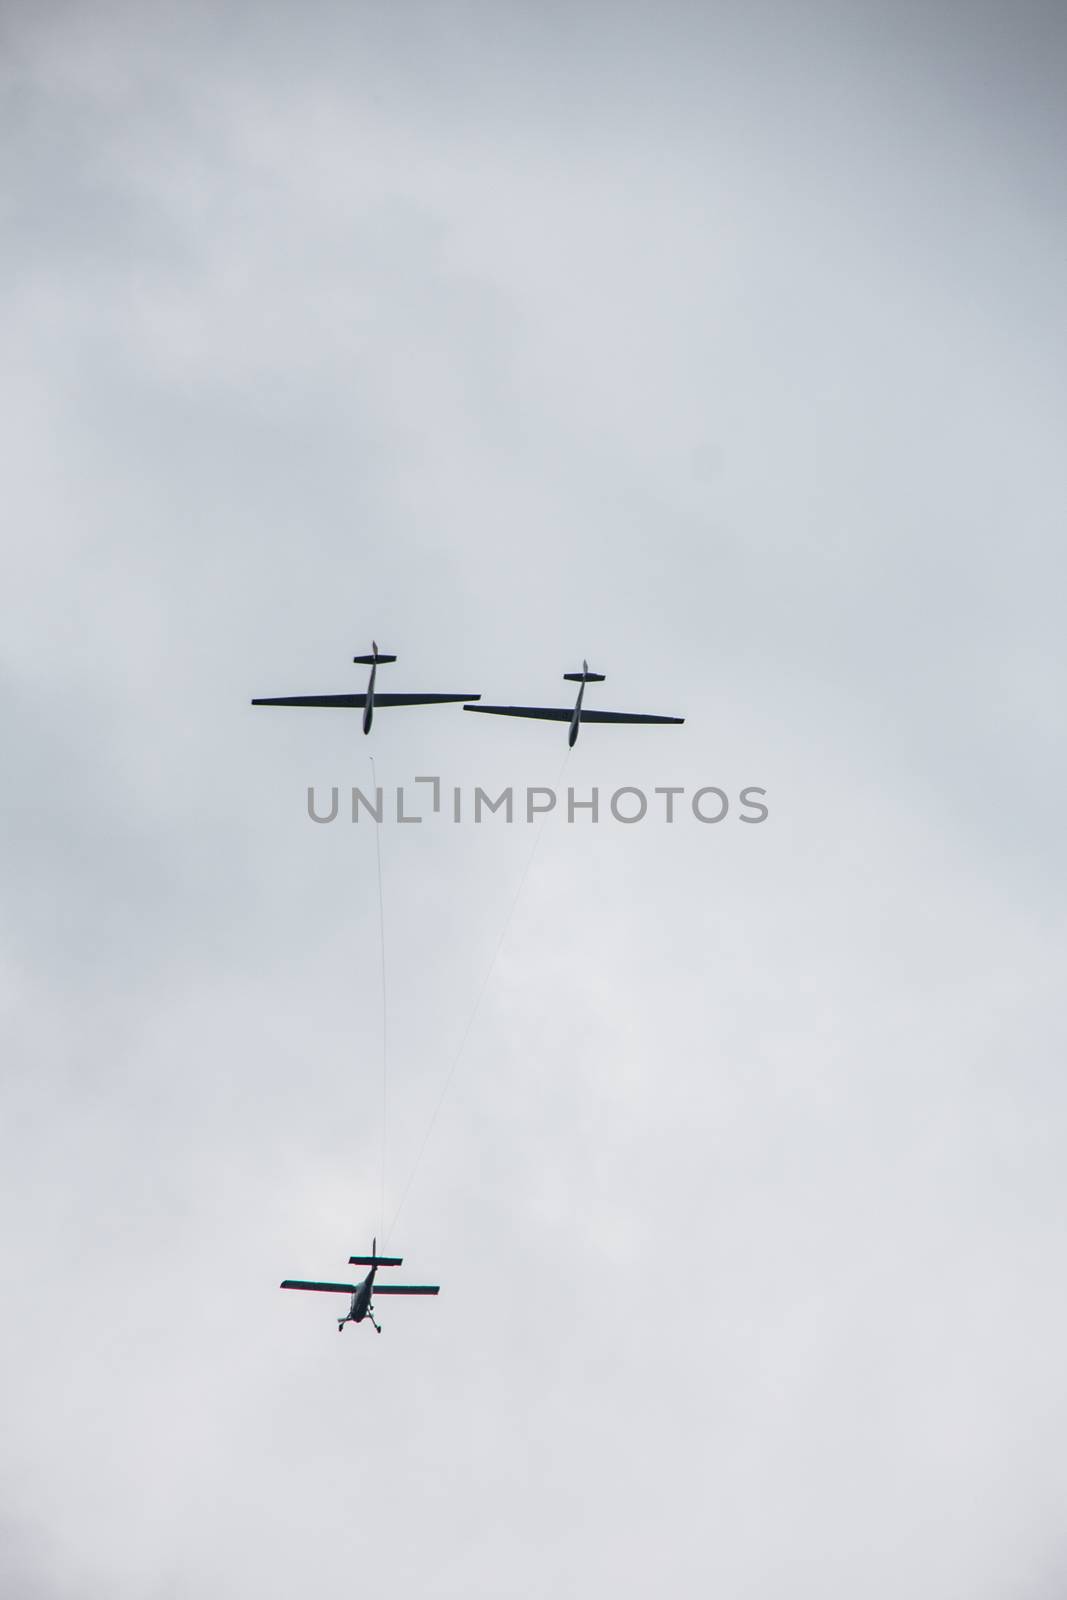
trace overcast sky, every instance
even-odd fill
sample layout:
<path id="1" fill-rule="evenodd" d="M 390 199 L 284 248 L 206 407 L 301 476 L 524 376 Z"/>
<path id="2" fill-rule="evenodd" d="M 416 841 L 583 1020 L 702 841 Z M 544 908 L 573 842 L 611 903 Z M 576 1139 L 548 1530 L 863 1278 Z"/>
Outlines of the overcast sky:
<path id="1" fill-rule="evenodd" d="M 720 1596 L 738 1600 L 1053 1600 L 1067 1592 L 1067 1348 L 1064 842 L 1067 20 L 1060 4 L 277 4 L 12 5 L 2 7 L 4 581 L 2 588 L 4 1309 L 0 1321 L 0 1591 L 22 1600 L 162 1600 L 369 1590 L 380 1597 Z M 384 1331 L 333 1328 L 333 1298 L 279 1294 L 281 1277 L 340 1278 L 382 1225 L 383 1050 L 376 840 L 372 826 L 308 821 L 305 789 L 372 785 L 379 783 L 510 786 L 766 788 L 767 822 L 602 821 L 382 823 L 389 1088 L 385 1221 L 405 1279 L 442 1283 L 438 1301 L 380 1302 Z M 355 713 L 252 710 L 252 696 L 361 690 L 371 637 L 400 658 L 380 687 L 564 704 L 583 656 L 608 677 L 589 704 L 686 716 L 684 728 L 587 728 L 566 763 L 565 728 L 432 709 L 383 712 L 365 741 Z"/>

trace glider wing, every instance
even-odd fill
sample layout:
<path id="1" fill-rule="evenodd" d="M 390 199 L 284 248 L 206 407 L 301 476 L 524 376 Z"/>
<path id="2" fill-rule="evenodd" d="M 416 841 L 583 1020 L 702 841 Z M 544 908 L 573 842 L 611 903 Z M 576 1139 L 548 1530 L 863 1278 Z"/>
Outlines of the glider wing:
<path id="1" fill-rule="evenodd" d="M 594 723 L 657 724 L 679 724 L 684 722 L 684 718 L 654 715 L 608 712 L 583 708 L 580 713 L 580 721 Z"/>
<path id="2" fill-rule="evenodd" d="M 454 703 L 477 700 L 481 696 L 469 694 L 418 694 L 408 695 L 376 692 L 374 698 L 375 707 L 383 707 L 448 703 Z"/>
<path id="3" fill-rule="evenodd" d="M 364 708 L 367 702 L 366 693 L 349 694 L 259 698 L 251 700 L 253 705 L 343 708 Z M 464 694 L 438 694 L 402 695 L 381 692 L 374 695 L 374 707 L 389 707 L 463 702 L 479 699 L 478 695 Z"/>
<path id="4" fill-rule="evenodd" d="M 546 708 L 511 706 L 468 705 L 464 709 L 483 713 L 568 722 L 574 717 L 574 708 Z M 578 715 L 581 723 L 676 724 L 684 722 L 684 718 L 642 714 L 616 713 L 587 709 L 583 707 Z"/>
<path id="5" fill-rule="evenodd" d="M 470 711 L 492 714 L 557 721 L 569 722 L 573 716 L 573 708 L 546 708 L 513 706 L 467 705 L 463 708 Z"/>
<path id="6" fill-rule="evenodd" d="M 333 695 L 280 697 L 252 699 L 252 705 L 337 707 L 350 708 L 363 708 L 366 704 L 366 694 L 340 694 Z"/>

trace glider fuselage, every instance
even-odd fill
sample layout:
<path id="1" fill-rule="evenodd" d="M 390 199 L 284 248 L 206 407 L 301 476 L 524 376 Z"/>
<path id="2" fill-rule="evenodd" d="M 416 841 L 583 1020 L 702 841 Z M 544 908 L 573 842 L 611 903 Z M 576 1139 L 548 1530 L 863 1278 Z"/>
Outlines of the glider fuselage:
<path id="1" fill-rule="evenodd" d="M 581 720 L 581 710 L 585 687 L 584 678 L 580 685 L 576 702 L 568 733 L 568 744 L 572 749 L 575 744 L 578 736 Z M 583 662 L 583 671 L 585 665 Z"/>
<path id="2" fill-rule="evenodd" d="M 371 666 L 370 677 L 366 697 L 366 701 L 362 721 L 362 730 L 365 735 L 370 733 L 373 720 L 374 702 L 374 691 L 377 663 Z"/>

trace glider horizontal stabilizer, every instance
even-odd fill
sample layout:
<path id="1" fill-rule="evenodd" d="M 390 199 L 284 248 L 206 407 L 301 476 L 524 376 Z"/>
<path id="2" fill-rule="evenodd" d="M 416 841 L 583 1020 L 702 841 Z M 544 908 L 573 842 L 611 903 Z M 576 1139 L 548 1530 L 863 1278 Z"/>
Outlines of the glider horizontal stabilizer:
<path id="1" fill-rule="evenodd" d="M 398 1266 L 402 1264 L 402 1258 L 392 1258 L 376 1255 L 369 1256 L 353 1256 L 349 1258 L 349 1264 L 365 1266 Z"/>
<path id="2" fill-rule="evenodd" d="M 373 1285 L 373 1294 L 375 1298 L 380 1295 L 438 1295 L 440 1286 L 418 1285 L 410 1285 L 378 1284 Z"/>

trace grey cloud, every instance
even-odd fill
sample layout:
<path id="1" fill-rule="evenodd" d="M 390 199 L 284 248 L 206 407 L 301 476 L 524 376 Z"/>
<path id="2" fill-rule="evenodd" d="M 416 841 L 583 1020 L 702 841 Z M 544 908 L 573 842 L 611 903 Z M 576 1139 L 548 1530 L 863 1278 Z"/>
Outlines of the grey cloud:
<path id="1" fill-rule="evenodd" d="M 0 1457 L 18 1593 L 276 1595 L 350 1581 L 403 1594 L 976 1595 L 1051 1594 L 1063 1572 L 1058 1460 L 1064 1420 L 1062 850 L 1057 811 L 1063 748 L 1062 18 L 1057 7 L 599 7 L 411 7 L 7 9 L 4 417 L 11 554 L 0 628 L 6 782 L 2 968 L 8 1285 L 0 1358 L 11 1381 Z M 444 1291 L 433 1307 L 390 1307 L 382 1340 L 337 1339 L 325 1310 L 275 1290 L 287 1273 L 334 1274 L 380 1224 L 381 1052 L 374 835 L 306 821 L 306 786 L 406 781 L 422 771 L 490 791 L 558 781 L 560 731 L 421 710 L 382 719 L 366 742 L 348 718 L 251 710 L 252 695 L 345 689 L 371 636 L 397 653 L 396 686 L 478 688 L 495 700 L 551 700 L 582 655 L 608 675 L 601 704 L 684 712 L 686 727 L 581 742 L 561 772 L 564 785 L 765 784 L 773 813 L 764 829 L 571 828 L 550 819 L 514 908 L 531 841 L 523 829 L 382 829 L 390 1031 L 387 1214 L 393 1213 L 498 943 L 499 957 L 392 1242 Z"/>

